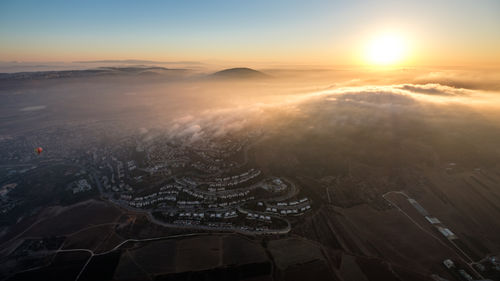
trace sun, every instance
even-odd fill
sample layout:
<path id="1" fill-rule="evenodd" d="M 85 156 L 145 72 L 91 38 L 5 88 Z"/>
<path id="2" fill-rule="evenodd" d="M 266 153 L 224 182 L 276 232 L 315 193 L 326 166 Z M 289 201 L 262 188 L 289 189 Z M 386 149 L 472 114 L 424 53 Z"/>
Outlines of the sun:
<path id="1" fill-rule="evenodd" d="M 372 40 L 367 49 L 367 59 L 370 63 L 380 65 L 393 65 L 401 62 L 404 57 L 405 53 L 405 46 L 403 38 L 394 34 L 384 34 L 376 37 Z"/>

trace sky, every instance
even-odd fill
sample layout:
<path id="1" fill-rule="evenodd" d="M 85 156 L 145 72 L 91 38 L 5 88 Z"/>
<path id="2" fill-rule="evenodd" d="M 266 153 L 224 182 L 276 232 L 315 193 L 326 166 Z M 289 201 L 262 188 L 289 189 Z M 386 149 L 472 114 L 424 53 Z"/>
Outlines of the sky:
<path id="1" fill-rule="evenodd" d="M 0 61 L 53 61 L 66 62 L 90 60 L 116 60 L 131 59 L 165 61 L 199 61 L 254 62 L 284 64 L 336 65 L 362 65 L 371 63 L 366 59 L 367 49 L 376 38 L 389 33 L 404 44 L 404 54 L 398 63 L 402 65 L 500 65 L 500 0 L 423 0 L 413 1 L 401 0 L 331 1 L 261 0 L 243 1 L 239 0 L 147 1 L 100 1 L 96 0 L 78 1 L 47 1 L 1 0 L 0 5 Z"/>

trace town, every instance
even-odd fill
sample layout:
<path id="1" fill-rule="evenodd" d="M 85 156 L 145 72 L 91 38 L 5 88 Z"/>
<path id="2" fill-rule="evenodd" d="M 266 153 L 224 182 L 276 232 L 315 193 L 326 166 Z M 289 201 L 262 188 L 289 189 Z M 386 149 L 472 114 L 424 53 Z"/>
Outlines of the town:
<path id="1" fill-rule="evenodd" d="M 137 135 L 125 138 L 117 145 L 89 146 L 81 143 L 78 151 L 64 150 L 51 151 L 51 146 L 46 147 L 46 153 L 40 157 L 29 155 L 22 159 L 16 154 L 7 152 L 6 159 L 20 163 L 15 168 L 8 170 L 11 179 L 22 179 L 22 174 L 30 169 L 48 167 L 48 163 L 66 165 L 66 181 L 64 194 L 69 198 L 84 198 L 97 195 L 103 199 L 124 208 L 148 214 L 156 223 L 168 226 L 238 231 L 246 234 L 263 233 L 287 233 L 292 229 L 288 218 L 303 215 L 311 210 L 313 203 L 311 199 L 301 194 L 300 188 L 289 179 L 263 173 L 260 169 L 251 166 L 247 153 L 249 145 L 258 137 L 259 132 L 250 132 L 242 136 L 228 136 L 210 139 L 201 139 L 193 143 L 185 142 L 185 140 L 160 137 L 145 140 Z M 2 212 L 6 213 L 20 203 L 9 199 L 8 193 L 17 187 L 15 183 L 4 186 L 1 191 Z M 38 144 L 27 140 L 19 144 L 26 147 Z M 38 135 L 38 141 L 43 143 L 43 137 Z"/>

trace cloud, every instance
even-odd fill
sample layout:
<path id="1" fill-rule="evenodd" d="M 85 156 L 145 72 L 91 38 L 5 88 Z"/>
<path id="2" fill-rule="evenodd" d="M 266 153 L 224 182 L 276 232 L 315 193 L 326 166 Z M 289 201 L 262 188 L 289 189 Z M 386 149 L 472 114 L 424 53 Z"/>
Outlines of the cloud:
<path id="1" fill-rule="evenodd" d="M 417 76 L 414 80 L 414 83 L 419 84 L 425 84 L 432 83 L 454 87 L 459 88 L 490 90 L 500 90 L 500 70 L 478 70 L 474 71 L 452 70 L 448 71 L 436 71 Z"/>
<path id="2" fill-rule="evenodd" d="M 20 111 L 33 111 L 42 110 L 46 108 L 46 106 L 44 105 L 39 105 L 35 106 L 31 106 L 25 107 L 20 109 Z"/>
<path id="3" fill-rule="evenodd" d="M 465 103 L 478 102 L 485 98 L 483 91 L 448 86 L 439 84 L 432 83 L 430 84 L 399 84 L 384 86 L 369 86 L 347 87 L 323 91 L 312 94 L 312 96 L 327 97 L 337 99 L 346 102 L 357 102 L 360 104 L 370 104 L 378 106 L 395 105 L 409 105 L 417 102 L 452 103 Z"/>
<path id="4" fill-rule="evenodd" d="M 169 135 L 173 137 L 183 138 L 191 142 L 199 140 L 203 138 L 220 137 L 231 133 L 242 132 L 257 124 L 262 127 L 270 128 L 275 121 L 286 122 L 300 116 L 314 120 L 318 117 L 344 122 L 348 120 L 355 122 L 373 122 L 370 118 L 374 119 L 389 114 L 399 113 L 420 114 L 422 109 L 433 104 L 437 106 L 444 104 L 468 105 L 471 100 L 479 97 L 478 91 L 448 86 L 433 83 L 431 84 L 400 84 L 384 86 L 374 86 L 346 87 L 299 95 L 289 98 L 285 101 L 265 104 L 258 103 L 229 108 L 206 110 L 196 114 L 182 116 L 176 119 L 168 125 Z M 365 112 L 370 112 L 371 116 Z"/>
<path id="5" fill-rule="evenodd" d="M 167 130 L 170 136 L 174 138 L 182 138 L 190 142 L 197 141 L 204 137 L 220 137 L 233 132 L 237 132 L 243 129 L 249 124 L 250 120 L 255 120 L 261 110 L 258 105 L 252 105 L 250 106 L 222 109 L 207 110 L 200 112 L 197 116 L 189 115 L 180 117 L 174 120 L 167 125 Z"/>
<path id="6" fill-rule="evenodd" d="M 414 93 L 433 95 L 452 96 L 461 96 L 473 93 L 473 91 L 461 88 L 457 88 L 435 84 L 416 85 L 410 84 L 403 84 L 405 85 L 395 86 L 395 88 L 405 90 Z"/>

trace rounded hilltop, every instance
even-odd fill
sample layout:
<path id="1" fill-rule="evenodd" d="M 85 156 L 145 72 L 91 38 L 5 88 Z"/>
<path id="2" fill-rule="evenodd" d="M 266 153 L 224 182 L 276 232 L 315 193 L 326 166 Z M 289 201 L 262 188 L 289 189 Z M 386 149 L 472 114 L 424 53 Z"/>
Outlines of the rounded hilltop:
<path id="1" fill-rule="evenodd" d="M 215 78 L 239 79 L 245 79 L 252 78 L 250 79 L 261 78 L 269 78 L 269 76 L 268 75 L 264 73 L 250 68 L 244 67 L 238 67 L 236 68 L 232 68 L 226 69 L 213 73 L 211 76 Z"/>

